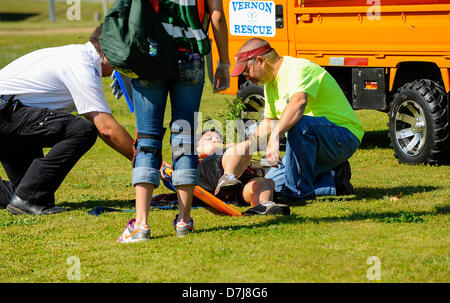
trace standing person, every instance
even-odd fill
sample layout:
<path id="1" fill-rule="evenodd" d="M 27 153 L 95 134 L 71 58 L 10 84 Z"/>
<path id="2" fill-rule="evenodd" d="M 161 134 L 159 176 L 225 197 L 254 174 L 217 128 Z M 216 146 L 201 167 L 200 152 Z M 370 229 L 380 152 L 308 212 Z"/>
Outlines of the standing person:
<path id="1" fill-rule="evenodd" d="M 166 31 L 174 40 L 178 49 L 179 78 L 166 81 L 149 81 L 138 79 L 132 80 L 132 96 L 136 115 L 137 139 L 135 146 L 136 153 L 132 178 L 132 183 L 136 190 L 136 218 L 130 221 L 118 241 L 123 242 L 132 242 L 149 240 L 150 234 L 150 227 L 146 224 L 153 191 L 160 183 L 160 174 L 162 142 L 164 134 L 163 123 L 167 97 L 170 93 L 172 116 L 170 124 L 170 138 L 174 169 L 172 177 L 173 182 L 176 187 L 179 204 L 179 213 L 173 222 L 177 236 L 183 236 L 193 230 L 194 222 L 190 215 L 194 187 L 199 183 L 198 166 L 198 158 L 192 149 L 194 138 L 194 113 L 198 111 L 204 84 L 204 60 L 200 50 L 210 49 L 209 40 L 206 34 L 207 30 L 202 26 L 204 19 L 208 15 L 204 7 L 208 7 L 211 20 L 211 24 L 217 45 L 220 60 L 215 73 L 214 91 L 223 90 L 229 87 L 228 29 L 221 0 L 174 1 L 166 0 L 160 2 L 151 0 L 152 4 Z M 187 17 L 181 23 L 179 16 Z"/>
<path id="2" fill-rule="evenodd" d="M 242 74 L 253 83 L 264 83 L 266 100 L 263 120 L 253 135 L 247 140 L 237 145 L 236 152 L 240 150 L 245 153 L 235 161 L 229 161 L 224 157 L 224 174 L 219 182 L 219 190 L 226 191 L 227 187 L 233 188 L 238 181 L 236 177 L 242 164 L 248 161 L 249 151 L 254 149 L 257 138 L 267 139 L 266 158 L 273 167 L 284 165 L 281 193 L 287 200 L 312 200 L 316 198 L 313 184 L 316 177 L 340 165 L 353 155 L 360 143 L 364 133 L 363 128 L 336 81 L 326 70 L 314 63 L 304 59 L 286 56 L 280 57 L 267 41 L 257 38 L 247 40 L 236 55 L 236 63 L 231 76 L 238 76 Z M 286 154 L 282 164 L 279 154 L 279 137 L 287 133 Z"/>
<path id="3" fill-rule="evenodd" d="M 0 180 L 0 204 L 14 214 L 50 214 L 65 211 L 63 207 L 55 207 L 55 192 L 74 165 L 94 144 L 98 135 L 111 147 L 129 159 L 133 157 L 132 138 L 128 133 L 114 118 L 104 96 L 101 77 L 110 76 L 113 70 L 103 53 L 98 39 L 102 30 L 102 23 L 93 32 L 88 43 L 41 49 L 19 58 L 0 70 L 0 160 L 10 181 Z M 44 157 L 43 151 L 46 146 L 52 148 Z M 69 113 L 76 111 L 88 120 Z"/>

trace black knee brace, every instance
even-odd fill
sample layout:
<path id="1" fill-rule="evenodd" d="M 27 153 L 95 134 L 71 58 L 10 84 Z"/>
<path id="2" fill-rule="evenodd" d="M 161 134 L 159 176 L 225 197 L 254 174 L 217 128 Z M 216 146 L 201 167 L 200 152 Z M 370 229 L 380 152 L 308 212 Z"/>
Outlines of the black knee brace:
<path id="1" fill-rule="evenodd" d="M 160 137 L 160 135 L 149 134 L 145 133 L 138 133 L 136 128 L 136 136 L 135 140 L 133 144 L 133 149 L 134 153 L 132 161 L 133 169 L 135 166 L 135 162 L 137 154 L 144 152 L 145 153 L 151 153 L 155 155 L 156 157 L 160 159 L 160 166 L 162 163 L 162 151 L 161 149 L 148 146 L 142 146 L 138 148 L 138 139 L 154 139 L 162 142 L 166 130 L 165 128 L 163 129 L 163 133 Z"/>

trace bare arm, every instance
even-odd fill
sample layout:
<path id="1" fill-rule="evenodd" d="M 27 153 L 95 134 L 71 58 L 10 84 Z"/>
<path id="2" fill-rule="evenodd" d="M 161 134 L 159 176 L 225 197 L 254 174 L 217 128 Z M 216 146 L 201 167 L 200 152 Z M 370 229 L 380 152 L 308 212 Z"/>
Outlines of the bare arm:
<path id="1" fill-rule="evenodd" d="M 259 145 L 258 148 L 261 149 L 265 148 L 267 146 L 267 142 L 270 135 L 273 130 L 277 124 L 279 120 L 264 118 L 258 126 L 255 132 L 249 136 L 248 142 L 251 147 L 249 148 L 254 151 L 259 141 Z"/>
<path id="2" fill-rule="evenodd" d="M 278 120 L 265 118 L 263 120 L 258 126 L 255 133 L 261 139 L 270 136 L 270 135 L 272 131 L 278 123 Z"/>
<path id="3" fill-rule="evenodd" d="M 278 165 L 281 161 L 279 154 L 279 139 L 284 133 L 290 129 L 300 120 L 303 115 L 305 108 L 307 104 L 307 94 L 303 92 L 300 92 L 295 94 L 291 97 L 289 102 L 285 108 L 282 113 L 279 121 L 271 133 L 268 141 L 268 145 L 266 149 L 266 156 L 268 161 L 274 166 Z"/>
<path id="4" fill-rule="evenodd" d="M 300 92 L 295 94 L 290 98 L 289 102 L 281 114 L 279 122 L 276 128 L 275 127 L 274 133 L 278 138 L 295 125 L 302 117 L 307 104 L 307 94 L 303 92 Z"/>
<path id="5" fill-rule="evenodd" d="M 230 87 L 230 63 L 228 49 L 228 29 L 226 20 L 225 15 L 223 11 L 223 7 L 222 0 L 208 0 L 208 5 L 210 10 L 211 18 L 211 24 L 219 55 L 219 62 L 217 65 L 214 75 L 213 88 L 213 92 L 222 91 Z"/>
<path id="6" fill-rule="evenodd" d="M 133 158 L 133 140 L 129 133 L 116 121 L 112 114 L 99 112 L 92 112 L 84 114 L 85 118 L 93 122 L 98 129 L 100 138 L 108 145 L 123 155 L 130 160 Z"/>
<path id="7" fill-rule="evenodd" d="M 207 0 L 210 11 L 211 17 L 211 24 L 213 32 L 217 46 L 220 59 L 220 63 L 229 64 L 230 63 L 228 49 L 228 29 L 226 20 L 223 8 L 222 0 Z"/>

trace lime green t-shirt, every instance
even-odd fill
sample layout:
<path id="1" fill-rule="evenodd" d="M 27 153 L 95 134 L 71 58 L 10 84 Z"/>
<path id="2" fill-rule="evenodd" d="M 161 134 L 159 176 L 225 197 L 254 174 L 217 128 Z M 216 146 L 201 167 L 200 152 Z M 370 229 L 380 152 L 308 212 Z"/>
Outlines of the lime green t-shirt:
<path id="1" fill-rule="evenodd" d="M 306 59 L 296 58 L 285 56 L 276 77 L 274 81 L 270 83 L 265 83 L 265 102 L 264 117 L 271 119 L 279 119 L 282 112 L 290 100 L 291 96 L 299 92 L 305 92 L 307 95 L 307 105 L 305 109 L 304 115 L 319 117 L 324 117 L 336 125 L 347 128 L 361 141 L 364 131 L 361 124 L 341 89 L 333 77 L 324 69 L 318 65 Z"/>

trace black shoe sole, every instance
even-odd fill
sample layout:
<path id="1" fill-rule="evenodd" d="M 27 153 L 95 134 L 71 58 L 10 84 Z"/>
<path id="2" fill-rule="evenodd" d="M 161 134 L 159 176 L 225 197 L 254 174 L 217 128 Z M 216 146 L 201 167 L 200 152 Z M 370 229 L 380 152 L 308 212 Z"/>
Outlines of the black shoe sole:
<path id="1" fill-rule="evenodd" d="M 290 210 L 289 206 L 284 204 L 285 205 L 275 205 L 271 207 L 264 212 L 259 212 L 254 209 L 250 209 L 243 213 L 245 216 L 262 215 L 290 215 Z"/>
<path id="2" fill-rule="evenodd" d="M 23 210 L 10 205 L 7 205 L 6 209 L 10 212 L 15 215 L 19 215 L 34 214 L 34 213 L 23 211 Z M 69 210 L 66 208 L 58 207 L 54 207 L 52 212 L 52 208 L 46 211 L 45 210 L 39 215 L 47 215 L 59 213 L 64 212 Z"/>
<path id="3" fill-rule="evenodd" d="M 11 213 L 17 215 L 30 214 L 18 208 L 14 207 L 10 205 L 7 205 L 6 209 Z"/>
<path id="4" fill-rule="evenodd" d="M 215 194 L 216 196 L 220 194 L 227 194 L 231 195 L 232 194 L 236 194 L 240 193 L 243 189 L 243 187 L 242 183 L 238 183 L 231 185 L 227 186 L 223 186 L 217 189 L 216 188 Z"/>
<path id="5" fill-rule="evenodd" d="M 285 205 L 276 205 L 269 208 L 270 209 L 266 211 L 267 216 L 268 215 L 290 215 L 290 210 L 289 206 Z"/>

